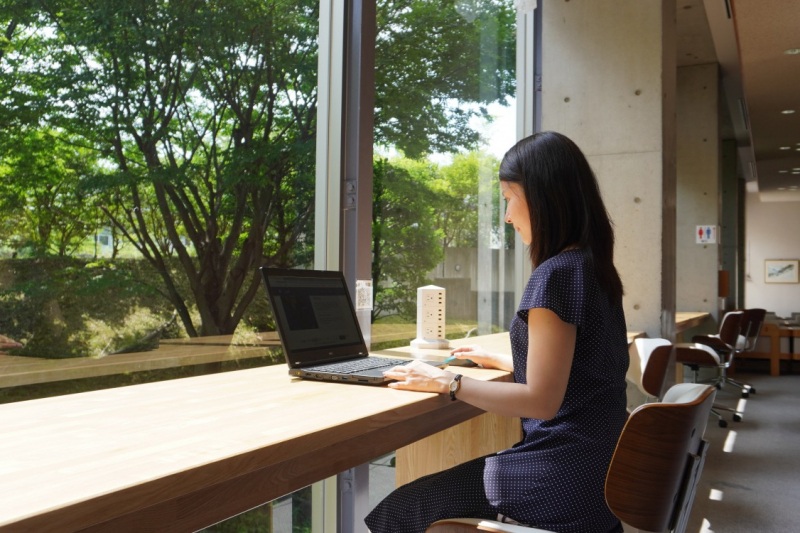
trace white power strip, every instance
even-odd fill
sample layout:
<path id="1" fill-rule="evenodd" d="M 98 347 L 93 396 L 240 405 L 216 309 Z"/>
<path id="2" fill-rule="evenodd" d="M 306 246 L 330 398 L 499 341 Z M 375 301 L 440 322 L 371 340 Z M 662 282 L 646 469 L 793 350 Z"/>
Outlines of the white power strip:
<path id="1" fill-rule="evenodd" d="M 449 348 L 449 341 L 445 338 L 446 312 L 446 290 L 441 287 L 431 285 L 417 288 L 417 337 L 411 341 L 411 346 L 415 348 L 444 349 Z"/>

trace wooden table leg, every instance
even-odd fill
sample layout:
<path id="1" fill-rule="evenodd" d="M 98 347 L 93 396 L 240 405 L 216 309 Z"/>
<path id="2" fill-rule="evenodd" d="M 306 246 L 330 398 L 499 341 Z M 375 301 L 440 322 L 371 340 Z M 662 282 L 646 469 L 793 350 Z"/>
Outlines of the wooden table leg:
<path id="1" fill-rule="evenodd" d="M 770 356 L 770 376 L 780 376 L 780 360 L 781 356 L 780 343 L 780 331 L 775 327 L 775 331 L 770 334 L 770 341 L 771 345 Z"/>

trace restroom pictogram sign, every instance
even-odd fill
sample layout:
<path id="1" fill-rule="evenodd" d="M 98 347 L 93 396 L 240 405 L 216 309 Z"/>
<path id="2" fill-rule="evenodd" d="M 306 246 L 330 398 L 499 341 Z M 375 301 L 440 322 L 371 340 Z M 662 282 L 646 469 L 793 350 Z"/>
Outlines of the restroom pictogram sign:
<path id="1" fill-rule="evenodd" d="M 718 231 L 717 226 L 713 225 L 703 225 L 701 226 L 696 226 L 695 236 L 697 244 L 716 244 L 718 237 Z"/>

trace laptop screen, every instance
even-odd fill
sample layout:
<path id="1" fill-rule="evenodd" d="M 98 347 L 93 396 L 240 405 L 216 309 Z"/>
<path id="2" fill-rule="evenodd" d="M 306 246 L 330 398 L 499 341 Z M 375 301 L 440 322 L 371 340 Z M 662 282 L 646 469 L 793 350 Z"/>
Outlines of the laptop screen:
<path id="1" fill-rule="evenodd" d="M 262 269 L 288 364 L 292 367 L 329 360 L 334 361 L 344 358 L 367 355 L 365 346 L 353 308 L 344 278 L 339 271 L 325 271 Z"/>

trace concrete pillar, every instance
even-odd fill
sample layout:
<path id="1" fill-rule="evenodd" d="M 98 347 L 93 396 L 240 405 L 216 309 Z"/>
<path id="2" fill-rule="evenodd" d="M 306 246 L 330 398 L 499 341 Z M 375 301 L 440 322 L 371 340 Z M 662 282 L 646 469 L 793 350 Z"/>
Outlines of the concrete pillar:
<path id="1" fill-rule="evenodd" d="M 736 141 L 733 139 L 721 140 L 720 147 L 720 154 L 721 196 L 722 200 L 721 215 L 721 268 L 729 273 L 729 292 L 726 302 L 725 310 L 743 308 L 744 255 L 744 182 L 737 174 L 737 166 L 738 162 Z"/>
<path id="2" fill-rule="evenodd" d="M 716 243 L 697 244 L 697 226 L 720 226 L 720 161 L 718 83 L 718 68 L 716 63 L 683 67 L 677 69 L 677 214 L 676 262 L 678 283 L 676 304 L 678 310 L 707 312 L 718 318 L 719 305 L 717 280 L 721 262 L 720 252 L 721 239 L 735 237 L 718 230 Z"/>
<path id="3" fill-rule="evenodd" d="M 624 307 L 629 331 L 645 331 L 651 337 L 674 339 L 675 288 L 675 80 L 675 0 L 603 0 L 581 1 L 557 0 L 540 2 L 543 8 L 542 57 L 542 129 L 559 131 L 571 137 L 584 151 L 598 178 L 607 207 L 615 224 L 616 238 L 615 261 L 625 287 Z"/>

